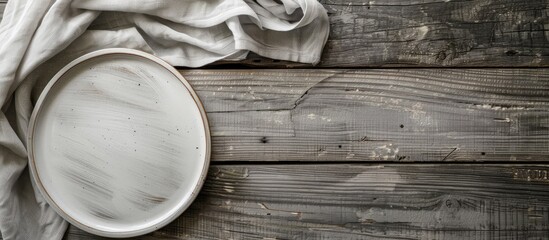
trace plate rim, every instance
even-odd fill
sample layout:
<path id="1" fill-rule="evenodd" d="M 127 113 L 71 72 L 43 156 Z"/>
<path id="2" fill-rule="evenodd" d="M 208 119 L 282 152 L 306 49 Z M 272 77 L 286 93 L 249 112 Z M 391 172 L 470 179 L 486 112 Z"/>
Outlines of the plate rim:
<path id="1" fill-rule="evenodd" d="M 65 220 L 71 224 L 81 229 L 90 233 L 105 237 L 121 238 L 128 237 L 133 237 L 146 234 L 152 232 L 165 226 L 180 216 L 193 203 L 204 184 L 209 169 L 211 153 L 211 137 L 209 123 L 204 106 L 202 102 L 188 81 L 172 66 L 163 60 L 151 54 L 138 50 L 123 48 L 108 48 L 90 52 L 77 58 L 59 70 L 43 89 L 34 107 L 29 121 L 27 141 L 28 163 L 33 186 L 38 189 L 40 193 L 46 201 L 54 210 L 58 214 Z M 37 118 L 42 110 L 42 106 L 48 94 L 55 84 L 71 69 L 81 63 L 97 57 L 112 54 L 132 55 L 150 60 L 167 70 L 182 83 L 193 99 L 199 111 L 203 123 L 205 138 L 205 154 L 203 160 L 202 172 L 188 200 L 168 217 L 157 223 L 144 228 L 130 231 L 114 232 L 101 230 L 84 224 L 73 218 L 62 209 L 50 196 L 39 177 L 37 172 L 34 152 L 34 134 Z"/>

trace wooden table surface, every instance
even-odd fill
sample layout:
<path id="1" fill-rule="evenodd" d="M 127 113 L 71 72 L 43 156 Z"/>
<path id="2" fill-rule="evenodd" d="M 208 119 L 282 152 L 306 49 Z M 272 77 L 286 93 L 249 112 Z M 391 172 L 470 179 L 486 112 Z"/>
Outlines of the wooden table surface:
<path id="1" fill-rule="evenodd" d="M 199 196 L 188 210 L 167 227 L 137 239 L 479 239 L 549 239 L 549 70 L 549 0 L 394 0 L 358 1 L 322 0 L 331 18 L 331 33 L 320 63 L 317 67 L 262 58 L 255 55 L 237 64 L 218 63 L 213 67 L 180 71 L 193 86 L 204 103 L 212 128 L 212 163 L 208 178 Z M 65 239 L 101 239 L 71 226 Z"/>

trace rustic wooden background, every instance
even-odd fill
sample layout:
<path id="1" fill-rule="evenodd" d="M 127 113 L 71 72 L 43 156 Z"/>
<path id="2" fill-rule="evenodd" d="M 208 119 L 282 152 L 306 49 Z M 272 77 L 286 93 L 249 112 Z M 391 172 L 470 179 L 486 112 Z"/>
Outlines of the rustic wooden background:
<path id="1" fill-rule="evenodd" d="M 179 219 L 161 230 L 136 239 L 497 239 L 549 239 L 549 70 L 549 0 L 393 0 L 359 1 L 321 0 L 331 16 L 331 33 L 320 63 L 317 67 L 262 58 L 256 55 L 238 64 L 218 63 L 204 69 L 181 70 L 204 102 L 212 128 L 212 164 L 208 178 L 197 200 Z M 70 226 L 65 239 L 101 239 Z M 0 0 L 0 10 L 6 5 Z"/>

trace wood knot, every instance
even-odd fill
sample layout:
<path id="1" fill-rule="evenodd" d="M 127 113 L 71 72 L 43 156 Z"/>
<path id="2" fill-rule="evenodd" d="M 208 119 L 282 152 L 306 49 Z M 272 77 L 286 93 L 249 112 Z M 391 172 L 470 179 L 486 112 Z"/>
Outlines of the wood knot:
<path id="1" fill-rule="evenodd" d="M 436 59 L 438 61 L 444 61 L 442 60 L 446 59 L 447 56 L 445 51 L 441 51 L 437 54 Z"/>
<path id="2" fill-rule="evenodd" d="M 513 56 L 519 53 L 515 50 L 509 50 L 504 53 L 508 56 Z"/>

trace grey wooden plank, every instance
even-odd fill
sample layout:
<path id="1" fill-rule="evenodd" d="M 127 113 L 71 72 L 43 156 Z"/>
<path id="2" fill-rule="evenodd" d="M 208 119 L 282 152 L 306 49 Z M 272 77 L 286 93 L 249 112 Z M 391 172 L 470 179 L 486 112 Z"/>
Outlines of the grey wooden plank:
<path id="1" fill-rule="evenodd" d="M 137 239 L 548 239 L 549 223 L 549 208 L 548 167 L 532 165 L 421 165 L 405 164 L 385 165 L 343 164 L 328 165 L 263 165 L 217 166 L 212 167 L 207 181 L 198 198 L 181 217 L 166 227 L 152 234 Z M 71 226 L 65 239 L 96 239 L 92 236 Z"/>
<path id="2" fill-rule="evenodd" d="M 362 0 L 321 0 L 329 14 L 331 26 L 330 36 L 325 48 L 320 67 L 420 66 L 547 66 L 549 62 L 549 24 L 548 11 L 549 1 L 545 0 L 524 1 L 520 0 L 430 0 L 426 1 L 406 0 L 378 0 L 374 1 Z M 244 63 L 257 66 L 304 66 L 299 64 L 280 62 L 274 62 L 254 55 Z"/>
<path id="3" fill-rule="evenodd" d="M 180 71 L 191 83 L 204 103 L 212 129 L 212 161 L 431 161 L 435 162 L 458 161 L 547 161 L 549 153 L 549 72 L 543 69 L 370 69 L 364 70 L 187 70 Z"/>

